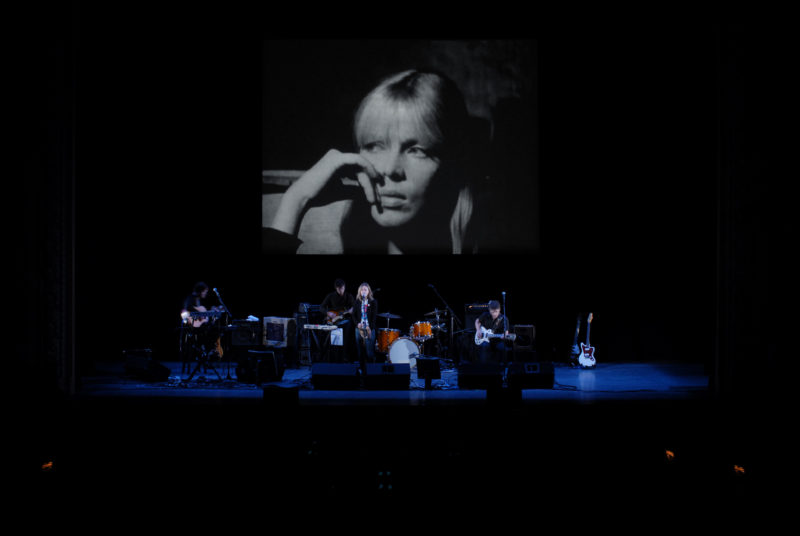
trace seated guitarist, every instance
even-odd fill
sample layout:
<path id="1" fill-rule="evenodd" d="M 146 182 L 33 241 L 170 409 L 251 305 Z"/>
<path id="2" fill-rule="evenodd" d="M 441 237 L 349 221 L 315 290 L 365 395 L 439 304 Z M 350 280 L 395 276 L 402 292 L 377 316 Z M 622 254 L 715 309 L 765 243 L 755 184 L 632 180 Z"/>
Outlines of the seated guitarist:
<path id="1" fill-rule="evenodd" d="M 351 354 L 351 342 L 354 338 L 353 325 L 351 318 L 355 304 L 355 298 L 350 294 L 345 291 L 346 287 L 345 282 L 341 279 L 336 279 L 334 283 L 335 292 L 329 293 L 323 300 L 320 305 L 321 310 L 326 312 L 326 319 L 329 324 L 334 324 L 342 328 L 344 360 L 349 362 Z"/>
<path id="2" fill-rule="evenodd" d="M 509 323 L 507 317 L 501 313 L 501 308 L 500 303 L 496 300 L 491 300 L 488 304 L 488 311 L 479 316 L 475 321 L 476 333 L 481 333 L 482 329 L 487 330 L 491 330 L 492 334 L 500 334 L 509 335 Z M 507 348 L 503 337 L 493 337 L 481 342 L 478 349 L 478 362 L 483 363 L 493 362 L 502 363 L 505 361 Z"/>
<path id="3" fill-rule="evenodd" d="M 203 282 L 197 282 L 194 286 L 192 292 L 184 301 L 181 313 L 182 320 L 187 323 L 191 323 L 193 327 L 200 327 L 208 322 L 208 318 L 191 318 L 190 313 L 199 312 L 205 312 L 209 311 L 208 295 L 209 291 L 209 287 Z"/>
<path id="4" fill-rule="evenodd" d="M 209 352 L 215 353 L 215 359 L 222 358 L 221 334 L 220 336 L 219 322 L 211 317 L 202 315 L 192 316 L 192 313 L 220 312 L 224 309 L 218 305 L 211 305 L 211 301 L 208 297 L 209 291 L 209 286 L 203 282 L 197 282 L 194 286 L 192 292 L 185 298 L 181 311 L 181 317 L 183 325 L 190 329 L 182 334 L 181 347 L 184 361 L 190 360 L 196 357 L 188 354 L 191 352 L 199 352 L 205 355 Z"/>

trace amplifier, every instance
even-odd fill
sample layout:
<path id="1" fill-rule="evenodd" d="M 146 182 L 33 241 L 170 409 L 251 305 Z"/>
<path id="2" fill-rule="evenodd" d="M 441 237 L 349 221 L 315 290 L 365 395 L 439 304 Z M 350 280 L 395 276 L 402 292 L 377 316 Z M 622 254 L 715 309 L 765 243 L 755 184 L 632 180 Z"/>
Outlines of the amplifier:
<path id="1" fill-rule="evenodd" d="M 290 347 L 296 347 L 297 341 L 297 323 L 295 318 L 273 317 L 263 317 L 263 345 L 269 347 L 281 348 Z"/>
<path id="2" fill-rule="evenodd" d="M 237 320 L 233 320 L 230 327 L 230 345 L 237 347 L 259 346 L 262 342 L 262 326 L 259 321 Z"/>
<path id="3" fill-rule="evenodd" d="M 475 320 L 482 314 L 488 311 L 488 303 L 473 303 L 465 305 L 465 323 L 464 328 L 468 330 L 474 329 Z"/>

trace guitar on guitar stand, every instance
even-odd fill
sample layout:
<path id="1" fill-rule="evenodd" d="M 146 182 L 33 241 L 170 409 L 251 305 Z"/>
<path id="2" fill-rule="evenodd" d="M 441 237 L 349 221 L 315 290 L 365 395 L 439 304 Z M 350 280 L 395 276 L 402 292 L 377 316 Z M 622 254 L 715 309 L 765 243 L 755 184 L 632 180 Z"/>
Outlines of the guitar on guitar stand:
<path id="1" fill-rule="evenodd" d="M 594 368 L 596 365 L 596 360 L 594 356 L 594 347 L 590 346 L 590 328 L 593 317 L 592 313 L 589 313 L 587 321 L 587 328 L 586 343 L 580 343 L 581 352 L 578 358 L 578 362 L 582 368 Z"/>

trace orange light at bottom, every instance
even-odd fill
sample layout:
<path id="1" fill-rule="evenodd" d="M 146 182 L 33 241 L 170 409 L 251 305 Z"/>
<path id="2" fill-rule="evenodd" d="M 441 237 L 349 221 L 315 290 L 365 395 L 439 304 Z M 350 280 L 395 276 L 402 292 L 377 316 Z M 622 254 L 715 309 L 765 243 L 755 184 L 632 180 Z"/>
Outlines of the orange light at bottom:
<path id="1" fill-rule="evenodd" d="M 50 461 L 45 463 L 41 466 L 42 471 L 51 471 L 53 468 L 53 463 L 54 462 Z"/>
<path id="2" fill-rule="evenodd" d="M 738 465 L 734 465 L 734 472 L 737 474 L 745 474 L 745 470 L 744 467 Z"/>
<path id="3" fill-rule="evenodd" d="M 670 450 L 666 450 L 665 453 L 667 461 L 668 460 L 672 460 L 675 458 L 675 454 L 674 452 Z"/>

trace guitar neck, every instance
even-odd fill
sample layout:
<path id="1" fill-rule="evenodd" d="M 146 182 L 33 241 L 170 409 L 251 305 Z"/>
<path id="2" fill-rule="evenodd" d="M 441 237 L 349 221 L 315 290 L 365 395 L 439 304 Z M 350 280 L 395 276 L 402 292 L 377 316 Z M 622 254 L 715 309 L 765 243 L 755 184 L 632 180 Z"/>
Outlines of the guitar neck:
<path id="1" fill-rule="evenodd" d="M 587 326 L 586 345 L 589 346 L 590 344 L 590 331 L 593 314 L 589 312 L 589 317 L 587 322 Z"/>

